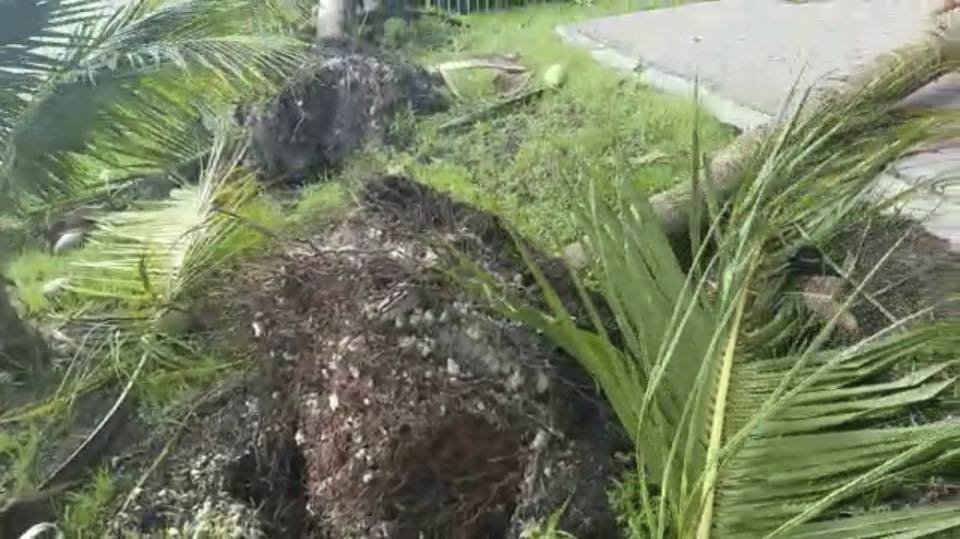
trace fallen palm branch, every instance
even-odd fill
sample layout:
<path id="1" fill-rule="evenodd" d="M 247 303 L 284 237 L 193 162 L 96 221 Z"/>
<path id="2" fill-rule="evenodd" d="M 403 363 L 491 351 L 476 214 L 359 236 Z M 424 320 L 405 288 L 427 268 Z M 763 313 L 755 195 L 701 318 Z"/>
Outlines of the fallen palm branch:
<path id="1" fill-rule="evenodd" d="M 512 106 L 528 102 L 541 96 L 547 91 L 557 90 L 565 82 L 566 74 L 565 67 L 561 64 L 555 64 L 548 67 L 544 73 L 540 84 L 531 88 L 532 73 L 527 73 L 522 85 L 512 90 L 499 100 L 444 123 L 438 128 L 441 132 L 469 125 L 495 114 Z"/>
<path id="2" fill-rule="evenodd" d="M 462 95 L 451 75 L 453 72 L 468 70 L 494 70 L 509 75 L 522 75 L 528 72 L 529 68 L 519 63 L 517 55 L 492 54 L 480 57 L 449 61 L 434 65 L 431 71 L 440 77 L 453 95 L 459 99 Z"/>
<path id="3" fill-rule="evenodd" d="M 694 256 L 689 272 L 674 253 L 677 236 L 662 213 L 628 182 L 613 203 L 592 192 L 583 210 L 584 229 L 597 264 L 592 276 L 605 300 L 599 305 L 581 282 L 577 285 L 587 314 L 577 319 L 530 255 L 517 243 L 543 294 L 545 309 L 513 294 L 476 265 L 464 263 L 464 280 L 506 315 L 535 328 L 581 363 L 599 384 L 635 447 L 636 473 L 624 483 L 624 513 L 635 536 L 741 539 L 760 537 L 953 537 L 960 528 L 960 506 L 955 500 L 932 504 L 919 488 L 891 497 L 892 487 L 923 484 L 934 474 L 956 471 L 960 423 L 941 408 L 957 386 L 955 351 L 960 344 L 960 325 L 922 323 L 903 332 L 901 320 L 843 347 L 831 339 L 839 328 L 860 332 L 848 311 L 904 239 L 897 240 L 847 294 L 840 279 L 826 283 L 805 304 L 821 322 L 810 336 L 796 312 L 787 312 L 782 301 L 790 276 L 783 264 L 803 244 L 829 238 L 878 214 L 888 202 L 872 198 L 877 172 L 913 146 L 953 135 L 940 118 L 890 115 L 888 107 L 940 75 L 951 65 L 931 47 L 919 46 L 885 62 L 862 83 L 824 97 L 803 96 L 781 124 L 746 138 L 722 181 L 724 205 L 716 194 L 717 173 L 707 175 L 704 201 L 708 243 L 691 239 Z M 863 505 L 896 502 L 896 510 L 863 512 Z M 693 199 L 689 194 L 678 227 L 685 234 Z M 913 412 L 920 405 L 933 412 L 920 421 Z M 616 324 L 616 340 L 610 336 L 609 324 Z M 811 287 L 793 282 L 809 295 Z"/>
<path id="4" fill-rule="evenodd" d="M 756 173 L 765 153 L 772 149 L 772 142 L 783 136 L 786 144 L 810 135 L 818 117 L 844 115 L 848 117 L 824 143 L 824 148 L 828 149 L 849 139 L 895 122 L 907 121 L 905 116 L 894 112 L 902 100 L 960 65 L 960 8 L 951 0 L 947 0 L 937 12 L 931 33 L 923 42 L 904 47 L 879 59 L 851 77 L 842 88 L 811 97 L 810 103 L 797 123 L 787 132 L 784 126 L 776 123 L 745 133 L 711 159 L 704 178 L 719 201 L 726 200 L 735 193 L 745 179 Z M 682 246 L 687 239 L 693 198 L 691 182 L 683 182 L 671 189 L 650 198 L 654 213 L 675 245 Z M 940 141 L 956 135 L 956 124 L 944 119 L 940 124 L 929 126 L 931 132 L 941 127 Z M 920 137 L 915 144 L 905 145 L 901 151 L 906 153 L 922 142 L 930 143 L 930 137 Z M 813 162 L 809 157 L 797 164 L 799 170 L 809 167 Z M 888 162 L 899 156 L 891 155 Z"/>
<path id="5" fill-rule="evenodd" d="M 544 94 L 545 88 L 540 87 L 526 90 L 518 94 L 484 106 L 478 109 L 444 123 L 439 128 L 440 131 L 446 131 L 469 125 L 495 114 L 512 106 L 524 103 L 532 100 Z"/>

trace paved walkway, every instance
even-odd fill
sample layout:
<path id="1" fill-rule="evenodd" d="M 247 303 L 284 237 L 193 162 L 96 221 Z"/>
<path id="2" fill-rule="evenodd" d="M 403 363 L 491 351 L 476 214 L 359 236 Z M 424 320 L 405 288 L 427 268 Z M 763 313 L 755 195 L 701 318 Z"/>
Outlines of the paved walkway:
<path id="1" fill-rule="evenodd" d="M 632 70 L 652 86 L 671 93 L 691 96 L 695 78 L 700 80 L 703 105 L 721 121 L 745 129 L 764 124 L 779 111 L 791 88 L 799 82 L 800 87 L 836 84 L 882 54 L 922 38 L 928 29 L 932 0 L 811 0 L 805 4 L 780 0 L 718 0 L 597 19 L 557 28 L 558 33 L 568 42 L 588 48 L 598 61 L 622 70 Z M 952 250 L 960 252 L 960 142 L 904 159 L 879 179 L 881 186 L 895 191 L 935 179 L 939 184 L 915 196 L 905 208 L 909 215 L 924 220 L 929 231 L 950 242 Z M 910 105 L 960 110 L 960 74 L 950 76 L 909 98 Z"/>

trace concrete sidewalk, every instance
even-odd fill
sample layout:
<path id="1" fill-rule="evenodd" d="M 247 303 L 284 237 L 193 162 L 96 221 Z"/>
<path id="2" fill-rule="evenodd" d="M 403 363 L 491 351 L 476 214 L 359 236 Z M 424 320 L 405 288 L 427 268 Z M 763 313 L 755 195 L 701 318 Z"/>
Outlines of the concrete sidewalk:
<path id="1" fill-rule="evenodd" d="M 568 43 L 587 48 L 598 61 L 620 70 L 635 71 L 640 78 L 657 89 L 680 95 L 692 95 L 695 80 L 699 79 L 703 106 L 721 121 L 747 130 L 767 122 L 779 112 L 793 87 L 835 85 L 884 54 L 924 38 L 931 27 L 932 0 L 812 0 L 804 4 L 782 0 L 718 0 L 602 18 L 560 27 L 556 30 Z M 912 217 L 923 221 L 930 232 L 948 242 L 952 251 L 960 252 L 960 142 L 913 156 L 894 165 L 878 180 L 881 188 L 894 192 L 936 180 L 937 186 L 917 193 L 903 209 Z M 960 75 L 954 74 L 907 99 L 912 106 L 960 110 Z"/>

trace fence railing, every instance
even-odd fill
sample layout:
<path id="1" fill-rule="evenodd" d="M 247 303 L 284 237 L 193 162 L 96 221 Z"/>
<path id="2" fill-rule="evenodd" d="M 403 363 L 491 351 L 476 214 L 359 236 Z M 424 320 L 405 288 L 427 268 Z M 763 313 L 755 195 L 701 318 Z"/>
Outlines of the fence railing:
<path id="1" fill-rule="evenodd" d="M 452 14 L 464 14 L 479 13 L 547 3 L 570 3 L 578 0 L 423 0 L 419 7 L 412 3 L 410 7 L 418 7 L 422 9 L 433 9 Z M 697 2 L 710 1 L 716 0 L 623 0 L 624 11 L 662 8 Z M 579 0 L 588 4 L 591 0 Z"/>
<path id="2" fill-rule="evenodd" d="M 517 7 L 526 7 L 526 6 L 546 3 L 551 0 L 442 0 L 424 0 L 422 7 L 425 9 L 436 9 L 447 13 L 466 14 L 487 12 Z"/>

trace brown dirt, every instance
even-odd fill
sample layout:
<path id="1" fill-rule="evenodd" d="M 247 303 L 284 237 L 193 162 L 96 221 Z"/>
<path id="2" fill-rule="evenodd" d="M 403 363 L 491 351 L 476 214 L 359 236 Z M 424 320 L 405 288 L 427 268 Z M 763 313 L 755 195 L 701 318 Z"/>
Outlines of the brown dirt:
<path id="1" fill-rule="evenodd" d="M 839 253 L 834 253 L 837 260 L 842 262 L 844 257 L 852 255 L 856 261 L 851 275 L 855 283 L 863 282 L 876 267 L 875 275 L 868 280 L 865 290 L 869 296 L 855 302 L 853 313 L 860 325 L 863 335 L 872 335 L 882 330 L 895 321 L 910 318 L 916 322 L 953 318 L 960 315 L 960 255 L 950 252 L 947 242 L 930 234 L 919 224 L 894 217 L 884 217 L 841 235 L 835 242 Z M 923 310 L 928 310 L 923 316 L 914 317 Z"/>
<path id="2" fill-rule="evenodd" d="M 570 360 L 537 335 L 478 306 L 442 269 L 451 267 L 447 246 L 453 245 L 522 293 L 532 293 L 512 241 L 497 219 L 402 178 L 387 177 L 368 184 L 358 210 L 333 229 L 310 239 L 316 249 L 299 244 L 282 247 L 282 253 L 244 268 L 229 293 L 212 301 L 224 321 L 216 337 L 251 353 L 260 366 L 254 384 L 188 429 L 166 468 L 140 495 L 151 504 L 132 509 L 121 519 L 129 530 L 194 529 L 196 506 L 208 507 L 217 522 L 229 521 L 243 530 L 251 528 L 250 512 L 257 508 L 257 528 L 268 537 L 517 538 L 529 523 L 546 517 L 569 501 L 561 526 L 581 538 L 617 536 L 615 519 L 606 501 L 606 492 L 623 467 L 613 456 L 618 449 L 629 450 L 588 377 Z M 563 285 L 559 263 L 545 264 L 553 280 Z M 184 483 L 181 476 L 202 478 Z"/>

